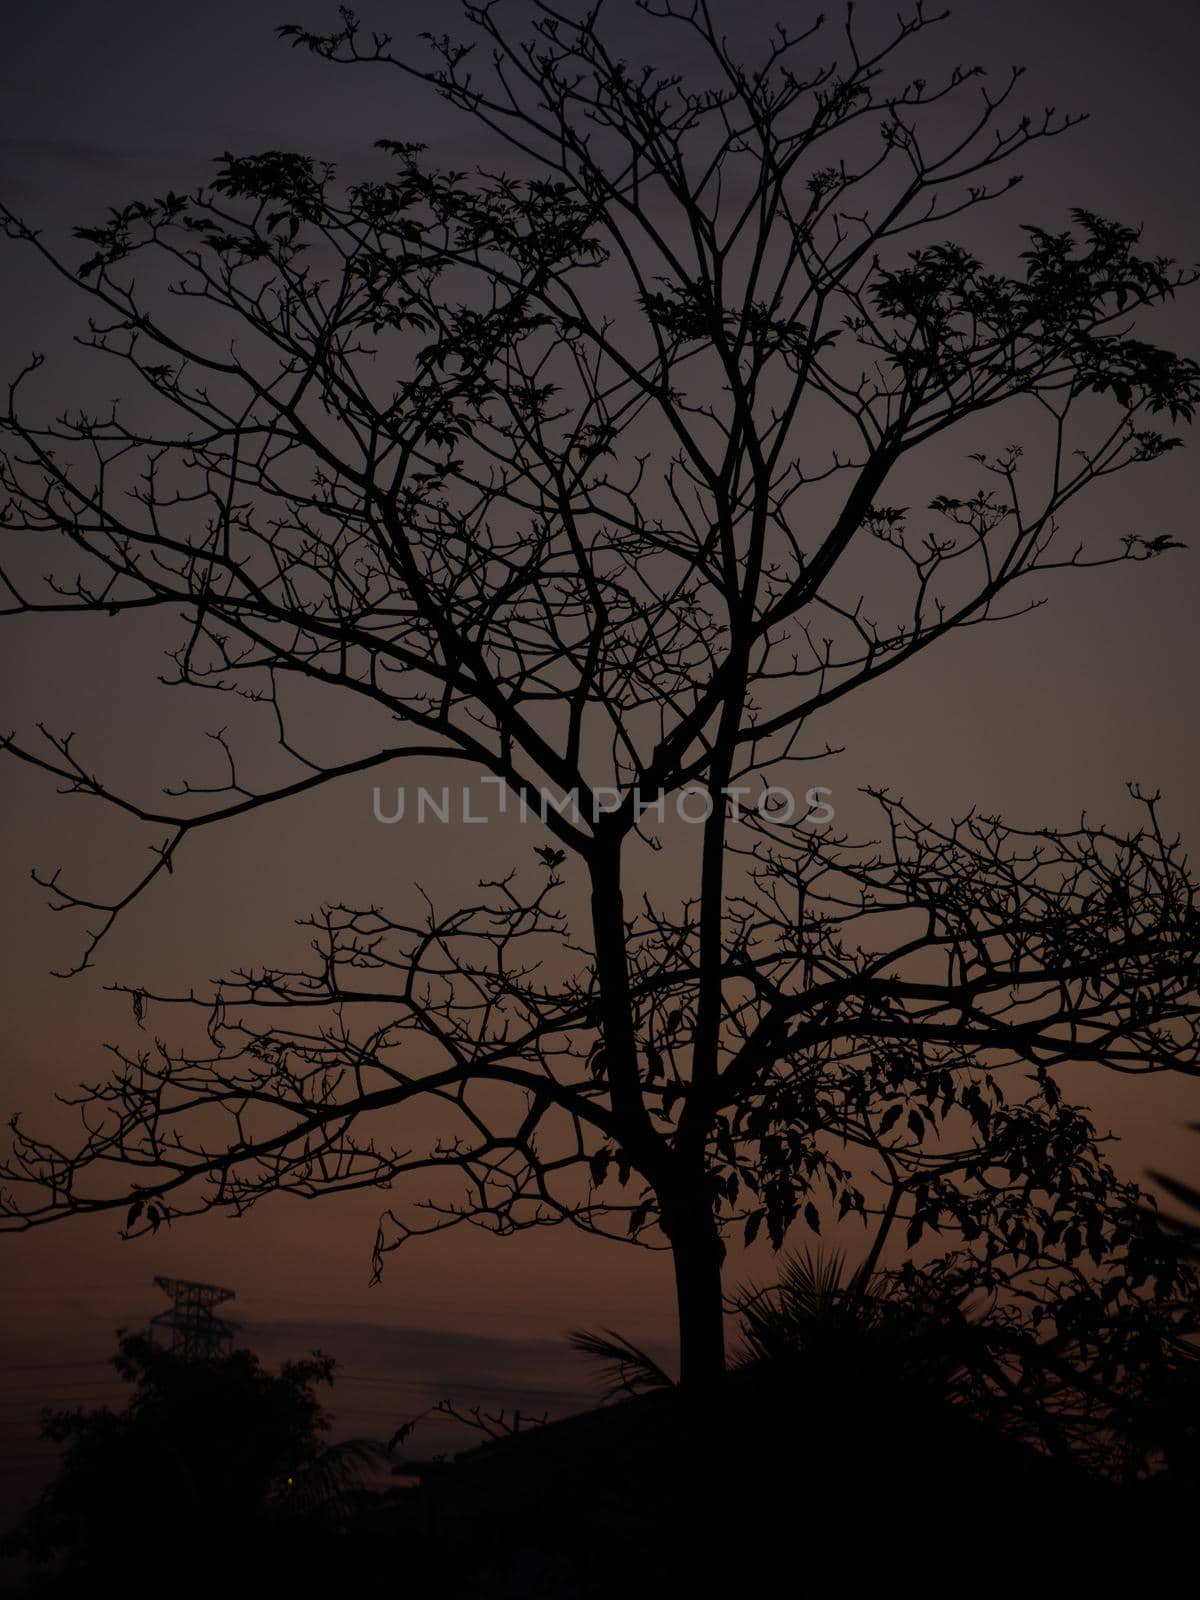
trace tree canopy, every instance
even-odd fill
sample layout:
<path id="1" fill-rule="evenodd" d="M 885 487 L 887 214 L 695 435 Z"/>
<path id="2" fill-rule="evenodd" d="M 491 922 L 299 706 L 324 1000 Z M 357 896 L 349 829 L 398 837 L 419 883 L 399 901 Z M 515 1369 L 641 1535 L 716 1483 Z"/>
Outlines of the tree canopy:
<path id="1" fill-rule="evenodd" d="M 274 1566 L 297 1532 L 296 1513 L 311 1513 L 315 1502 L 353 1477 L 364 1451 L 326 1445 L 322 1437 L 329 1425 L 317 1388 L 333 1383 L 334 1361 L 318 1354 L 269 1372 L 247 1348 L 191 1361 L 141 1335 L 125 1334 L 113 1364 L 131 1390 L 125 1407 L 46 1412 L 42 1436 L 63 1448 L 59 1470 L 8 1542 L 11 1550 L 43 1563 L 54 1561 L 63 1580 L 147 1581 L 186 1561 L 179 1579 L 188 1593 L 246 1568 L 256 1552 Z"/>

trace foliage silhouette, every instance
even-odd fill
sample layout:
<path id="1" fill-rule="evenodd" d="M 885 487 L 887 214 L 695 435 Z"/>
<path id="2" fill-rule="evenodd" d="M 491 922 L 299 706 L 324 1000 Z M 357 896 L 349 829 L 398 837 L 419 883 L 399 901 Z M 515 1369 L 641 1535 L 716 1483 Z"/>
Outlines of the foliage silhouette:
<path id="1" fill-rule="evenodd" d="M 830 1425 L 857 1432 L 872 1448 L 893 1429 L 940 1417 L 983 1451 L 1007 1460 L 1008 1441 L 1110 1484 L 1188 1485 L 1194 1481 L 1197 1377 L 1195 1278 L 1181 1271 L 1182 1299 L 1173 1304 L 1130 1303 L 1115 1284 L 1048 1280 L 1027 1297 L 981 1292 L 981 1280 L 969 1270 L 954 1272 L 947 1257 L 930 1269 L 848 1270 L 837 1252 L 784 1256 L 779 1281 L 765 1288 L 745 1287 L 731 1298 L 740 1338 L 730 1373 L 772 1397 L 770 1405 L 796 1404 L 796 1390 L 806 1397 L 800 1410 L 832 1406 Z M 573 1334 L 573 1347 L 606 1366 L 610 1395 L 647 1393 L 672 1387 L 671 1379 L 651 1357 L 618 1334 Z"/>
<path id="2" fill-rule="evenodd" d="M 618 1333 L 605 1329 L 598 1333 L 585 1330 L 576 1331 L 570 1337 L 571 1346 L 580 1353 L 603 1364 L 607 1385 L 606 1393 L 610 1397 L 621 1393 L 632 1394 L 641 1391 L 672 1388 L 673 1380 L 660 1364 L 646 1352 Z"/>
<path id="3" fill-rule="evenodd" d="M 696 1405 L 642 1352 L 618 1335 L 573 1336 L 577 1348 L 609 1369 L 617 1399 L 599 1409 L 468 1451 L 430 1485 L 438 1521 L 458 1549 L 479 1553 L 495 1587 L 476 1592 L 510 1595 L 663 1595 L 687 1586 L 706 1594 L 795 1586 L 798 1576 L 835 1579 L 851 1565 L 856 1574 L 883 1579 L 926 1546 L 937 1560 L 980 1558 L 998 1528 L 1034 1514 L 1062 1519 L 1062 1543 L 1081 1559 L 1069 1532 L 1074 1516 L 1085 1530 L 1116 1508 L 1114 1483 L 1086 1470 L 1072 1449 L 1055 1454 L 1030 1438 L 995 1404 L 977 1407 L 962 1375 L 980 1359 L 982 1319 L 920 1299 L 894 1276 L 866 1282 L 833 1255 L 791 1257 L 777 1286 L 738 1295 L 743 1345 L 726 1376 Z M 1122 1534 L 1149 1527 L 1136 1501 L 1123 1496 L 1118 1517 Z"/>
<path id="4" fill-rule="evenodd" d="M 215 735 L 224 775 L 180 784 L 169 806 L 142 802 L 63 733 L 6 739 L 11 755 L 147 825 L 153 864 L 102 899 L 47 876 L 56 904 L 90 911 L 84 966 L 114 921 L 198 834 L 335 782 L 440 758 L 539 810 L 549 837 L 539 867 L 486 882 L 473 905 L 321 909 L 310 966 L 237 972 L 205 993 L 128 992 L 139 1027 L 153 1007 L 201 1007 L 212 1048 L 118 1047 L 115 1076 L 80 1092 L 85 1132 L 73 1145 L 15 1126 L 3 1205 L 14 1228 L 112 1208 L 136 1233 L 212 1207 L 241 1213 L 264 1195 L 395 1189 L 374 1253 L 466 1221 L 503 1233 L 561 1222 L 672 1252 L 684 1386 L 703 1389 L 724 1371 L 723 1240 L 862 1218 L 871 1263 L 942 1240 L 939 1286 L 1069 1284 L 1052 1304 L 1068 1343 L 1088 1324 L 1178 1317 L 1190 1291 L 1173 1254 L 1101 1157 L 1089 1119 L 1061 1095 L 1057 1069 L 1195 1070 L 1199 916 L 1186 860 L 1147 796 L 1141 829 L 1022 830 L 976 813 L 941 826 L 877 791 L 879 840 L 857 841 L 752 797 L 826 751 L 831 711 L 958 630 L 1001 621 L 1040 601 L 1030 581 L 1160 558 L 1179 542 L 1155 525 L 1091 545 L 1068 527 L 1081 495 L 1174 449 L 1200 395 L 1197 363 L 1138 336 L 1138 316 L 1195 281 L 1122 224 L 1079 209 L 1061 231 L 1027 227 L 1011 269 L 989 268 L 964 241 L 974 211 L 1017 181 L 1011 163 L 1073 120 L 1013 112 L 1019 72 L 989 90 L 978 68 L 914 77 L 904 61 L 936 21 L 919 8 L 874 38 L 853 12 L 842 35 L 779 28 L 747 66 L 702 3 L 662 0 L 640 14 L 702 58 L 693 83 L 618 59 L 598 10 L 570 20 L 549 4 L 464 6 L 463 25 L 483 50 L 435 37 L 425 66 L 345 12 L 334 32 L 283 31 L 328 61 L 381 66 L 442 96 L 511 164 L 468 173 L 440 168 L 417 143 L 382 142 L 386 173 L 346 183 L 315 157 L 278 150 L 222 157 L 207 189 L 128 204 L 79 233 L 89 253 L 77 266 L 7 210 L 6 231 L 91 298 L 90 343 L 151 403 L 47 421 L 29 403 L 41 360 L 17 377 L 0 423 L 8 612 L 156 616 L 176 627 L 175 682 L 235 697 L 239 727 Z M 705 819 L 671 847 L 691 876 L 681 905 L 652 889 L 642 853 L 660 795 Z M 310 686 L 378 718 L 353 755 L 332 752 Z M 258 765 L 243 716 L 263 715 L 288 771 Z M 888 504 L 889 485 L 936 473 L 918 505 Z M 561 908 L 566 884 L 588 892 L 582 928 Z"/>
<path id="5" fill-rule="evenodd" d="M 124 1335 L 113 1363 L 132 1391 L 125 1408 L 46 1412 L 42 1436 L 64 1447 L 59 1471 L 9 1541 L 12 1551 L 42 1563 L 54 1562 L 65 1593 L 81 1582 L 145 1580 L 174 1568 L 186 1551 L 185 1585 L 207 1586 L 226 1573 L 258 1567 L 279 1573 L 316 1554 L 320 1542 L 352 1508 L 365 1471 L 383 1461 L 383 1447 L 362 1439 L 327 1445 L 322 1436 L 330 1425 L 316 1390 L 333 1382 L 334 1360 L 319 1354 L 268 1372 L 250 1350 L 240 1349 L 203 1360 L 188 1360 L 142 1336 Z"/>

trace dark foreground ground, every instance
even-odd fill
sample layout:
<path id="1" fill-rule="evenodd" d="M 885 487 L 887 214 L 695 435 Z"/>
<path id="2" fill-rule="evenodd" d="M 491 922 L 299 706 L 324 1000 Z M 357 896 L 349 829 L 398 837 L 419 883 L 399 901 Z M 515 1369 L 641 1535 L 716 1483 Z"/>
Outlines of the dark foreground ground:
<path id="1" fill-rule="evenodd" d="M 676 1392 L 648 1394 L 473 1449 L 450 1463 L 426 1465 L 419 1485 L 368 1498 L 335 1521 L 291 1523 L 237 1537 L 232 1529 L 171 1530 L 142 1523 L 133 1491 L 126 1526 L 113 1528 L 111 1548 L 86 1570 L 43 1577 L 30 1592 L 55 1595 L 289 1595 L 380 1593 L 450 1600 L 589 1600 L 593 1597 L 762 1596 L 900 1586 L 960 1593 L 1001 1580 L 1033 1588 L 1113 1584 L 1119 1573 L 1133 1572 L 1140 1590 L 1180 1554 L 1191 1564 L 1200 1495 L 1195 1485 L 1157 1483 L 1118 1488 L 936 1407 L 885 1393 L 834 1396 L 812 1380 L 790 1394 L 748 1372 L 700 1409 L 685 1408 Z"/>

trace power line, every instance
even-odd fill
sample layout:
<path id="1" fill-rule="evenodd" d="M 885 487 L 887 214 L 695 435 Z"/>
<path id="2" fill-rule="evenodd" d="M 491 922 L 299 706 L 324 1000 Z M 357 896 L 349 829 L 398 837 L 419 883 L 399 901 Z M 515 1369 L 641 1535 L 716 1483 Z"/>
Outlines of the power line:
<path id="1" fill-rule="evenodd" d="M 550 1396 L 563 1399 L 596 1400 L 595 1391 L 576 1391 L 563 1389 L 555 1385 L 504 1382 L 486 1383 L 442 1377 L 405 1378 L 376 1374 L 335 1373 L 334 1382 L 374 1383 L 379 1385 L 423 1389 L 453 1389 L 486 1394 L 504 1394 Z"/>
<path id="2" fill-rule="evenodd" d="M 98 1359 L 77 1359 L 49 1362 L 0 1364 L 0 1374 L 23 1371 L 60 1370 L 67 1368 L 111 1366 L 111 1360 Z"/>

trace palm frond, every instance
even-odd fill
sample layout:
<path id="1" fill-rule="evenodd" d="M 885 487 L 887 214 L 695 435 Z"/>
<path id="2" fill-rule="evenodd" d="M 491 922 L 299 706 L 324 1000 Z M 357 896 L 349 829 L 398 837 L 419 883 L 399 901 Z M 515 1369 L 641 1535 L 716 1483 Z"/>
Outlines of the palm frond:
<path id="1" fill-rule="evenodd" d="M 583 1330 L 571 1332 L 569 1342 L 576 1351 L 604 1364 L 608 1381 L 606 1397 L 622 1393 L 631 1394 L 642 1391 L 674 1388 L 674 1381 L 649 1354 L 611 1330 L 605 1329 L 598 1333 Z"/>
<path id="2" fill-rule="evenodd" d="M 336 1514 L 344 1509 L 350 1496 L 363 1486 L 365 1477 L 371 1470 L 388 1464 L 387 1448 L 381 1443 L 370 1439 L 349 1439 L 327 1446 L 309 1461 L 294 1471 L 278 1498 L 281 1506 L 290 1512 Z"/>
<path id="3" fill-rule="evenodd" d="M 863 1282 L 860 1270 L 847 1276 L 844 1257 L 839 1252 L 818 1252 L 786 1257 L 778 1283 L 765 1287 L 749 1287 L 733 1298 L 733 1307 L 739 1318 L 743 1349 L 740 1364 L 795 1356 L 838 1329 L 865 1328 L 878 1321 L 878 1306 L 888 1295 L 886 1279 Z"/>

